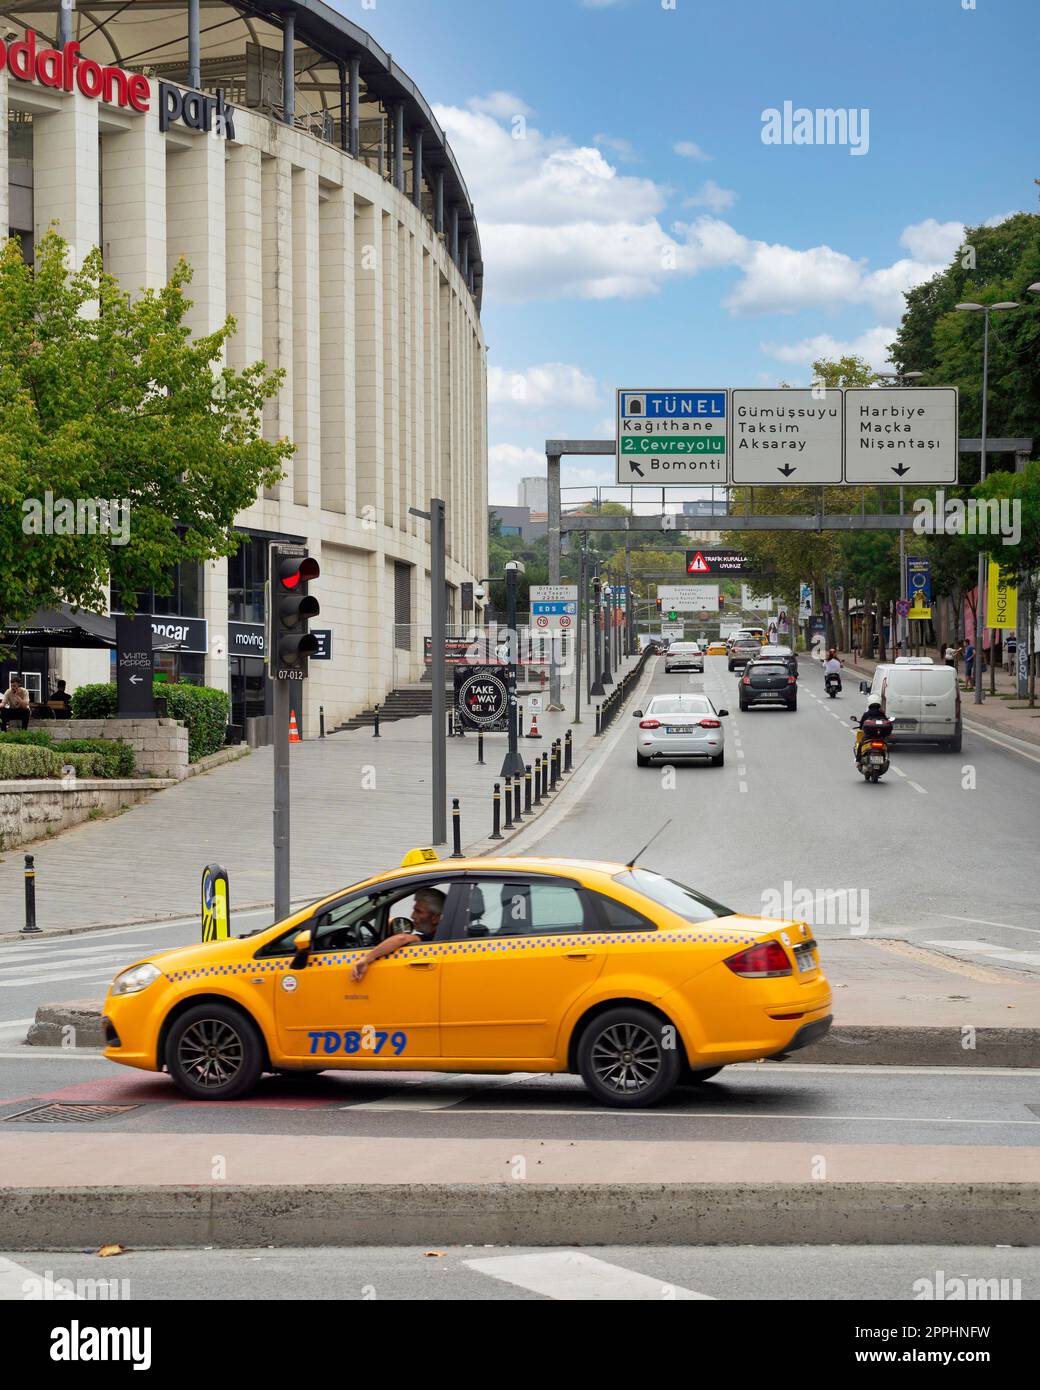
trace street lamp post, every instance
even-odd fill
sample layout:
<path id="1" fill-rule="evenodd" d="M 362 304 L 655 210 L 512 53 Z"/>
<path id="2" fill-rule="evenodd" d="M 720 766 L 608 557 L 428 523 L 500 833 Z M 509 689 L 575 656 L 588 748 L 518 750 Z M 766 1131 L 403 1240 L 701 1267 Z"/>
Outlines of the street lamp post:
<path id="1" fill-rule="evenodd" d="M 1017 301 L 1002 301 L 989 306 L 972 302 L 962 303 L 955 306 L 958 311 L 982 312 L 984 317 L 982 394 L 981 409 L 981 450 L 980 483 L 986 480 L 987 458 L 988 361 L 989 321 L 991 311 L 1013 309 L 1021 306 Z M 980 551 L 978 563 L 975 626 L 974 687 L 974 704 L 982 704 L 984 699 L 982 684 L 983 593 L 986 582 L 988 555 L 986 551 Z M 990 659 L 992 668 L 994 654 L 991 649 Z"/>
<path id="2" fill-rule="evenodd" d="M 590 698 L 605 695 L 602 668 L 601 612 L 601 586 L 598 558 L 593 560 L 593 578 L 592 627 L 590 655 L 593 659 L 592 666 L 594 673 L 594 680 L 589 692 Z"/>
<path id="3" fill-rule="evenodd" d="M 505 566 L 508 638 L 510 646 L 510 687 L 508 709 L 508 748 L 501 770 L 502 777 L 524 776 L 525 764 L 518 751 L 517 694 L 518 639 L 517 624 L 517 583 L 519 575 L 524 572 L 523 561 L 509 561 Z"/>
<path id="4" fill-rule="evenodd" d="M 908 595 L 907 588 L 905 531 L 900 525 L 899 537 L 900 593 L 901 602 L 905 604 Z M 919 371 L 902 373 L 875 373 L 879 378 L 894 381 L 898 387 L 902 387 L 909 380 L 922 378 L 923 373 Z M 898 618 L 897 631 L 897 640 L 900 651 L 905 655 L 908 644 L 909 625 L 907 617 L 900 613 Z M 904 514 L 904 487 L 899 487 L 899 512 L 901 519 Z"/>

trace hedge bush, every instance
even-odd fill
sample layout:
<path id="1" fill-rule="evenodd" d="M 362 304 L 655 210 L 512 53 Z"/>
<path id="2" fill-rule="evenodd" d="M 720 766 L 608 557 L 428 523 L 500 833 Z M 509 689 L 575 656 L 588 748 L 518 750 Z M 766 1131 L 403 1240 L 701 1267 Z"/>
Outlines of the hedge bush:
<path id="1" fill-rule="evenodd" d="M 106 778 L 110 776 L 105 757 L 98 752 L 68 752 L 59 744 L 53 751 L 58 760 L 60 772 L 62 766 L 73 765 L 77 778 Z"/>
<path id="2" fill-rule="evenodd" d="M 131 776 L 135 769 L 135 754 L 133 748 L 123 740 L 91 739 L 56 740 L 53 746 L 58 753 L 63 756 L 67 753 L 89 753 L 100 757 L 103 770 L 96 775 L 108 778 L 119 778 Z"/>
<path id="3" fill-rule="evenodd" d="M 53 750 L 41 746 L 10 744 L 0 744 L 0 780 L 34 778 L 52 778 L 61 776 L 62 760 Z"/>
<path id="4" fill-rule="evenodd" d="M 0 734 L 0 744 L 14 744 L 50 747 L 54 741 L 51 734 L 42 730 L 15 730 Z"/>
<path id="5" fill-rule="evenodd" d="M 193 762 L 219 750 L 224 746 L 226 729 L 230 714 L 230 698 L 227 692 L 204 686 L 156 682 L 153 686 L 153 695 L 166 700 L 169 717 L 184 722 L 189 733 L 189 761 Z M 115 684 L 91 684 L 79 687 L 72 696 L 72 718 L 79 720 L 114 718 L 117 708 L 117 693 Z"/>

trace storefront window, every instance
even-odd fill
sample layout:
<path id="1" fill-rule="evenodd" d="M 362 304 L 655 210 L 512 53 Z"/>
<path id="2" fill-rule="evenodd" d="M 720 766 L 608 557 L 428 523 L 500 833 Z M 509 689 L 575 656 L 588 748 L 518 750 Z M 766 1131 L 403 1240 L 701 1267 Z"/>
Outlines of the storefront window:
<path id="1" fill-rule="evenodd" d="M 265 619 L 264 599 L 267 574 L 267 556 L 269 542 L 264 538 L 247 536 L 242 538 L 238 551 L 228 559 L 228 616 L 231 621 L 262 623 Z"/>

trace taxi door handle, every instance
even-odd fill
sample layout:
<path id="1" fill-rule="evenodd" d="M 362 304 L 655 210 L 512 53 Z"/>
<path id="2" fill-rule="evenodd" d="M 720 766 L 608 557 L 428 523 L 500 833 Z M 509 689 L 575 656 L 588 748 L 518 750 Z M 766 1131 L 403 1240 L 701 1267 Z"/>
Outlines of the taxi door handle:
<path id="1" fill-rule="evenodd" d="M 431 970 L 435 968 L 437 962 L 427 961 L 412 961 L 406 963 L 409 969 Z"/>
<path id="2" fill-rule="evenodd" d="M 588 960 L 596 957 L 599 953 L 592 951 L 572 951 L 565 953 L 565 958 L 573 960 Z"/>

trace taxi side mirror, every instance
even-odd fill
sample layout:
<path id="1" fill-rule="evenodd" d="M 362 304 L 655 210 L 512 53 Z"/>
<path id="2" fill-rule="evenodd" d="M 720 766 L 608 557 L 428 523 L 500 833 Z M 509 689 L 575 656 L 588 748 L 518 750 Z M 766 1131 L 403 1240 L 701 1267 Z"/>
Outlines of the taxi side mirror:
<path id="1" fill-rule="evenodd" d="M 632 717 L 637 718 L 643 718 L 643 710 L 634 710 L 632 716 Z"/>
<path id="2" fill-rule="evenodd" d="M 312 948 L 312 932 L 308 929 L 300 932 L 294 937 L 292 943 L 295 954 L 290 966 L 291 969 L 297 970 L 305 967 L 310 952 Z"/>

